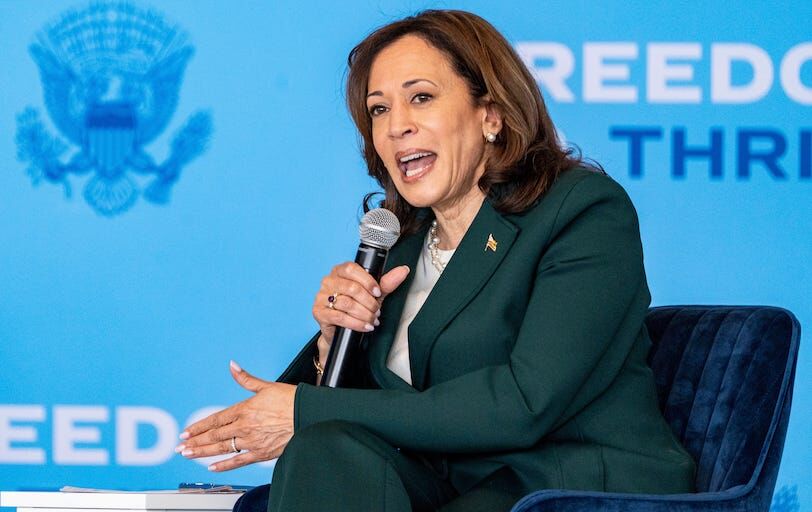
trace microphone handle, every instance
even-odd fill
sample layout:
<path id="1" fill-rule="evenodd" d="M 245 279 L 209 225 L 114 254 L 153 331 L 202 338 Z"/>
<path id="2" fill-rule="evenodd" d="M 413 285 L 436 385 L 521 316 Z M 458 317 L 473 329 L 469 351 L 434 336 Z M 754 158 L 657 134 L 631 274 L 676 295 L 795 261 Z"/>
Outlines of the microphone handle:
<path id="1" fill-rule="evenodd" d="M 325 365 L 320 385 L 331 387 L 343 387 L 352 379 L 352 362 L 357 360 L 359 350 L 364 333 L 337 326 Z M 386 250 L 361 243 L 357 252 L 355 261 L 379 282 L 389 252 Z"/>

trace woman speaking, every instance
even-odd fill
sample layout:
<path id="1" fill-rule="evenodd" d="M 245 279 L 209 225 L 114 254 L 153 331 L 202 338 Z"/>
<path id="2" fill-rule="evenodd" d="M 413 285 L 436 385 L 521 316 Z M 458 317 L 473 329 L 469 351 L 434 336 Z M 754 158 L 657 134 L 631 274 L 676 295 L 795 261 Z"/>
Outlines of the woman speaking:
<path id="1" fill-rule="evenodd" d="M 425 511 L 506 511 L 525 493 L 544 488 L 651 493 L 692 492 L 694 462 L 676 441 L 658 409 L 652 373 L 645 363 L 650 342 L 643 324 L 649 303 L 636 212 L 622 188 L 599 170 L 591 168 L 560 147 L 536 83 L 506 39 L 482 18 L 461 11 L 426 11 L 378 29 L 354 48 L 349 57 L 347 103 L 362 138 L 362 150 L 369 171 L 385 192 L 381 205 L 397 214 L 403 234 L 388 256 L 387 271 L 378 282 L 355 263 L 340 263 L 323 279 L 312 309 L 320 330 L 277 383 L 257 379 L 232 362 L 233 378 L 256 395 L 188 427 L 177 450 L 190 458 L 236 453 L 210 469 L 220 471 L 278 457 L 269 494 L 266 485 L 246 495 L 237 506 L 272 511 Z M 330 388 L 317 385 L 337 326 L 369 333 L 354 388 Z"/>

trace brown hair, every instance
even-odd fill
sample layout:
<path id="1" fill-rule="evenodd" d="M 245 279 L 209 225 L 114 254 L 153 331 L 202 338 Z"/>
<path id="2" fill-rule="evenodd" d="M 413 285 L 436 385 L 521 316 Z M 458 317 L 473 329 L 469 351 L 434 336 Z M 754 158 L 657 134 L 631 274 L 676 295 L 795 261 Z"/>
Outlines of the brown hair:
<path id="1" fill-rule="evenodd" d="M 503 127 L 494 144 L 478 186 L 488 197 L 500 213 L 518 213 L 527 209 L 547 191 L 559 173 L 582 163 L 571 150 L 560 148 L 555 130 L 535 81 L 507 40 L 488 22 L 474 14 L 456 10 L 428 10 L 381 27 L 368 36 L 351 51 L 348 58 L 347 101 L 349 110 L 361 136 L 361 150 L 370 174 L 383 188 L 386 197 L 379 205 L 390 210 L 400 219 L 403 234 L 414 233 L 426 219 L 400 196 L 373 144 L 371 119 L 366 106 L 367 85 L 373 61 L 381 50 L 403 36 L 416 35 L 445 54 L 455 70 L 466 82 L 474 101 L 491 101 L 501 114 Z M 373 193 L 365 197 L 365 209 L 369 208 Z"/>

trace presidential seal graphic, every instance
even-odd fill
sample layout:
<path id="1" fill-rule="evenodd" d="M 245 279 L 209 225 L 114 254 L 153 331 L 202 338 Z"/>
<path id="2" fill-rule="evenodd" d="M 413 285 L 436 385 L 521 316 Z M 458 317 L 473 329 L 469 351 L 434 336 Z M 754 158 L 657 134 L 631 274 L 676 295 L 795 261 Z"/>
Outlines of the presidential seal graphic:
<path id="1" fill-rule="evenodd" d="M 140 8 L 128 2 L 101 2 L 67 12 L 35 36 L 30 52 L 39 69 L 47 113 L 62 137 L 50 134 L 36 109 L 29 107 L 18 115 L 16 139 L 19 159 L 28 163 L 27 172 L 35 185 L 44 181 L 63 185 L 67 198 L 71 195 L 71 179 L 84 184 L 83 197 L 98 214 L 111 217 L 129 210 L 140 195 L 154 204 L 166 204 L 183 168 L 205 151 L 212 131 L 211 115 L 205 111 L 194 113 L 172 137 L 167 157 L 157 162 L 144 147 L 156 140 L 168 125 L 177 107 L 184 71 L 194 52 L 184 32 L 154 11 Z"/>

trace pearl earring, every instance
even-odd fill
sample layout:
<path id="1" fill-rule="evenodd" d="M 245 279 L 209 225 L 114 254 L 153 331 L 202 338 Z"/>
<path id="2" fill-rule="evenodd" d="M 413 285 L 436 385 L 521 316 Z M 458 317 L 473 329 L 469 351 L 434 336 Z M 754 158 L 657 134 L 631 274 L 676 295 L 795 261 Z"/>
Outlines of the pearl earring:
<path id="1" fill-rule="evenodd" d="M 486 141 L 489 143 L 494 143 L 496 139 L 497 135 L 491 132 L 488 132 L 485 136 Z"/>

